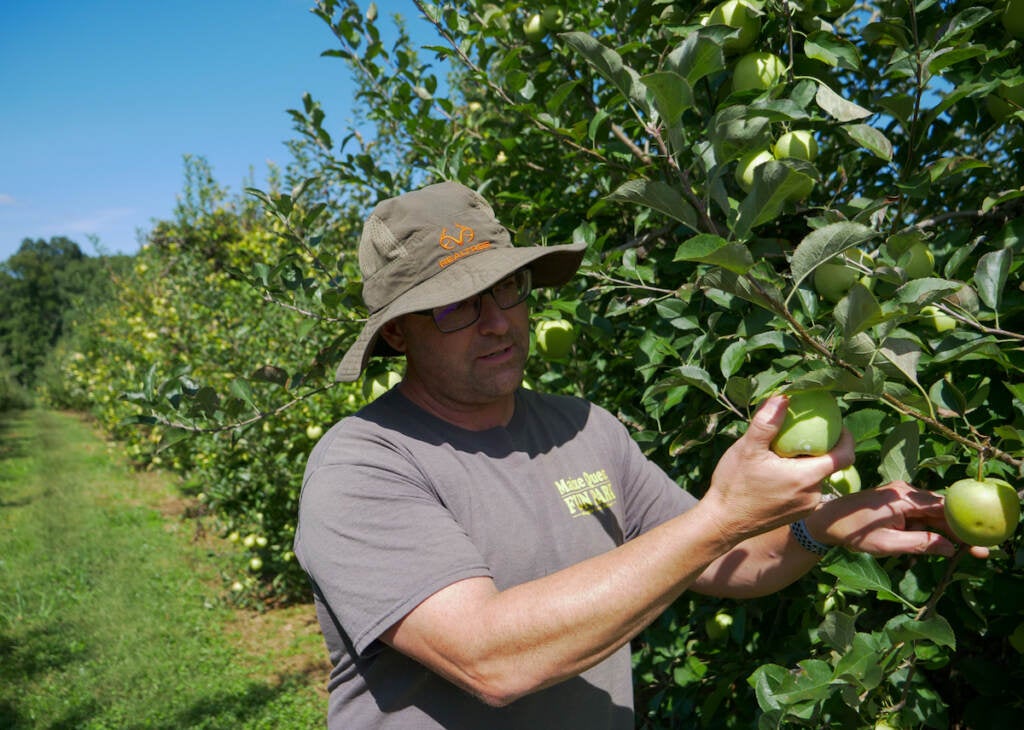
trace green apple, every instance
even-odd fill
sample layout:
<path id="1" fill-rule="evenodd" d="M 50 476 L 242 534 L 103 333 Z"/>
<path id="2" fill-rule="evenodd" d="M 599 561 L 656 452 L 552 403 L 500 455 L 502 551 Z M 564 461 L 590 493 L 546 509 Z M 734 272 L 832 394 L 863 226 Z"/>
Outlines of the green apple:
<path id="1" fill-rule="evenodd" d="M 546 33 L 541 14 L 537 13 L 530 16 L 524 25 L 523 29 L 526 39 L 532 42 L 539 42 L 545 37 Z"/>
<path id="2" fill-rule="evenodd" d="M 850 466 L 835 472 L 826 479 L 824 491 L 835 494 L 842 495 L 847 495 L 860 491 L 862 485 L 861 478 L 858 471 L 854 465 Z"/>
<path id="3" fill-rule="evenodd" d="M 576 339 L 575 329 L 570 321 L 558 319 L 560 320 L 541 320 L 535 327 L 536 340 L 539 353 L 547 360 L 561 360 L 567 358 Z"/>
<path id="4" fill-rule="evenodd" d="M 920 310 L 922 318 L 931 323 L 936 332 L 941 333 L 947 332 L 956 328 L 957 324 L 957 320 L 946 312 L 933 305 L 927 305 Z"/>
<path id="5" fill-rule="evenodd" d="M 544 28 L 549 31 L 556 30 L 560 30 L 563 26 L 565 17 L 564 12 L 561 7 L 554 5 L 550 5 L 543 10 L 541 16 L 541 21 Z"/>
<path id="6" fill-rule="evenodd" d="M 725 41 L 722 48 L 727 52 L 742 52 L 749 48 L 760 33 L 761 24 L 757 14 L 753 7 L 741 0 L 728 0 L 713 9 L 706 20 L 708 25 L 725 25 L 738 30 L 738 36 Z"/>
<path id="7" fill-rule="evenodd" d="M 735 171 L 735 178 L 740 187 L 746 192 L 750 192 L 753 186 L 754 180 L 754 172 L 757 167 L 766 162 L 775 159 L 769 150 L 760 150 L 748 153 L 739 159 Z"/>
<path id="8" fill-rule="evenodd" d="M 899 263 L 904 269 L 909 279 L 917 279 L 931 276 L 934 272 L 934 256 L 925 243 L 918 242 L 911 245 L 908 249 L 900 258 Z"/>
<path id="9" fill-rule="evenodd" d="M 716 642 L 724 640 L 727 638 L 733 623 L 733 617 L 725 611 L 720 611 L 714 615 L 705 620 L 705 630 L 711 640 Z"/>
<path id="10" fill-rule="evenodd" d="M 385 393 L 401 381 L 401 377 L 398 373 L 391 371 L 384 371 L 365 378 L 362 385 L 362 393 L 367 402 L 371 402 Z"/>
<path id="11" fill-rule="evenodd" d="M 263 566 L 263 560 L 257 556 L 250 559 L 249 563 L 249 567 L 251 571 L 256 572 L 260 570 Z"/>
<path id="12" fill-rule="evenodd" d="M 1016 530 L 1020 515 L 1020 503 L 1016 490 L 1006 481 L 991 476 L 983 479 L 967 478 L 955 482 L 947 489 L 944 503 L 947 522 L 957 537 L 965 543 L 978 546 L 995 546 L 1009 538 Z"/>
<path id="13" fill-rule="evenodd" d="M 1016 38 L 1024 38 L 1024 0 L 1008 0 L 1001 17 L 1002 24 L 1011 35 Z"/>
<path id="14" fill-rule="evenodd" d="M 306 427 L 305 433 L 308 439 L 312 440 L 316 440 L 320 438 L 323 433 L 323 428 L 316 424 L 311 424 Z"/>
<path id="15" fill-rule="evenodd" d="M 862 276 L 862 272 L 844 262 L 844 257 L 855 260 L 868 268 L 872 268 L 873 261 L 866 253 L 859 249 L 852 248 L 820 265 L 814 270 L 813 279 L 814 288 L 825 299 L 834 303 L 838 302 Z"/>
<path id="16" fill-rule="evenodd" d="M 812 162 L 818 157 L 818 143 L 811 133 L 805 130 L 795 130 L 782 134 L 774 145 L 772 151 L 776 159 L 791 158 Z"/>
<path id="17" fill-rule="evenodd" d="M 786 64 L 777 56 L 769 52 L 757 51 L 744 55 L 737 61 L 733 70 L 732 85 L 733 91 L 743 91 L 752 89 L 760 91 L 764 91 L 773 87 L 779 82 L 786 70 Z"/>
<path id="18" fill-rule="evenodd" d="M 826 454 L 835 446 L 840 437 L 843 424 L 842 414 L 836 399 L 830 392 L 821 390 L 795 392 L 790 394 L 785 417 L 781 428 L 772 441 L 770 448 L 781 457 L 814 456 Z"/>

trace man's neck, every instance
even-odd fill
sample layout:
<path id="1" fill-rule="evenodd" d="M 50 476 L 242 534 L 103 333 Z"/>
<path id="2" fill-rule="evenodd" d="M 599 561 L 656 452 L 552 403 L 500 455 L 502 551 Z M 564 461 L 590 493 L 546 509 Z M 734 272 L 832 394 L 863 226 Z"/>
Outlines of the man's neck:
<path id="1" fill-rule="evenodd" d="M 415 382 L 403 381 L 398 387 L 401 393 L 413 403 L 434 416 L 460 428 L 471 431 L 480 431 L 507 426 L 515 413 L 515 396 L 514 392 L 488 403 L 476 404 L 463 404 L 440 398 L 429 392 L 416 386 Z"/>

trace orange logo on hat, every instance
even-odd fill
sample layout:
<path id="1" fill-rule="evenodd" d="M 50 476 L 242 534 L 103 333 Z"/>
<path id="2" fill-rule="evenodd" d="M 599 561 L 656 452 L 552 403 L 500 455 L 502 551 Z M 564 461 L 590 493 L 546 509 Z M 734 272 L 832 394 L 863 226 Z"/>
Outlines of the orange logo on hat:
<path id="1" fill-rule="evenodd" d="M 449 234 L 447 228 L 442 229 L 439 239 L 439 243 L 442 248 L 446 250 L 451 250 L 457 246 L 461 246 L 474 240 L 475 236 L 475 232 L 472 228 L 455 223 L 455 226 L 458 230 L 458 237 Z"/>

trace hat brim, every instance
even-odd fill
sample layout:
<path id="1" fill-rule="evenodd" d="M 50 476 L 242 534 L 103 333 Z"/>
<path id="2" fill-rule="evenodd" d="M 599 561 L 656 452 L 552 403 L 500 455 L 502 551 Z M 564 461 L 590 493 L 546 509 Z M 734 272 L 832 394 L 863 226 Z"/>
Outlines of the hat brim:
<path id="1" fill-rule="evenodd" d="M 345 354 L 336 371 L 336 381 L 349 382 L 357 380 L 373 355 L 395 354 L 379 337 L 380 330 L 387 322 L 409 313 L 425 310 L 459 301 L 486 289 L 515 271 L 526 266 L 531 268 L 534 288 L 556 286 L 566 283 L 579 268 L 586 248 L 585 242 L 550 246 L 522 247 L 502 247 L 480 252 L 444 269 L 427 281 L 414 287 L 371 315 L 353 344 Z"/>

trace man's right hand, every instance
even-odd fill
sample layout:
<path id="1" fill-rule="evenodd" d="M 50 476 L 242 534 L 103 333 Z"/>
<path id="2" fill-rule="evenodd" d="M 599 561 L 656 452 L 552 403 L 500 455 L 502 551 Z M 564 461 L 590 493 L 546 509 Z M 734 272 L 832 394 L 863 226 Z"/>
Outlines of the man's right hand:
<path id="1" fill-rule="evenodd" d="M 854 440 L 846 429 L 834 449 L 824 456 L 784 458 L 772 452 L 770 444 L 784 421 L 788 399 L 784 396 L 772 396 L 760 407 L 753 417 L 746 433 L 723 454 L 712 476 L 709 488 L 704 499 L 724 537 L 738 541 L 795 521 L 807 515 L 819 504 L 821 497 L 821 484 L 830 474 L 854 463 Z"/>

